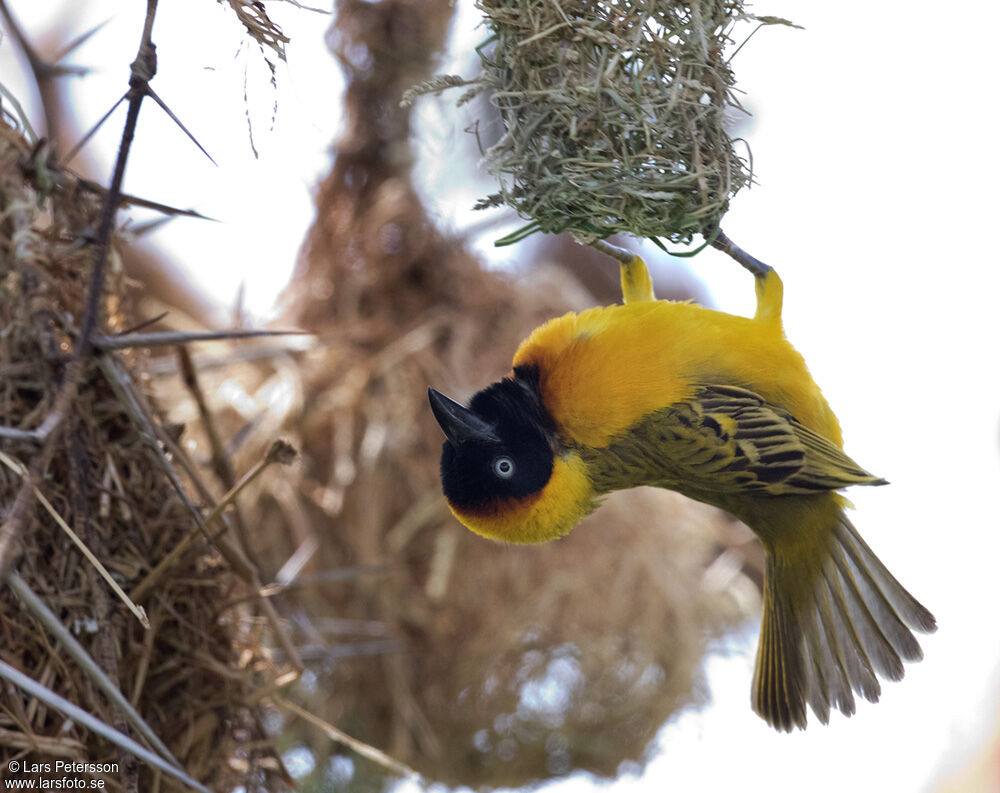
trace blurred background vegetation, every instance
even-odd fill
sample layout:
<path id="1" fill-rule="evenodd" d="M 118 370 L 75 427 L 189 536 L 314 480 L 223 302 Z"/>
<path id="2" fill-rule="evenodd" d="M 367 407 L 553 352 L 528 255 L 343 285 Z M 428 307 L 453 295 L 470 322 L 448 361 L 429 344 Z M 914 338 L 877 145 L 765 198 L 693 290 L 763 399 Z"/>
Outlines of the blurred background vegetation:
<path id="1" fill-rule="evenodd" d="M 247 50 L 244 95 L 235 95 L 241 132 L 205 148 L 248 147 L 247 120 L 256 146 L 296 147 L 297 141 L 267 130 L 277 122 L 248 98 L 282 76 L 282 58 L 294 58 L 295 38 L 283 43 L 275 9 L 305 17 L 321 29 L 345 80 L 332 156 L 315 192 L 315 211 L 272 326 L 308 330 L 308 337 L 210 342 L 121 354 L 120 362 L 143 397 L 194 503 L 204 514 L 283 437 L 301 453 L 295 465 L 268 469 L 229 508 L 225 549 L 198 536 L 167 574 L 140 599 L 153 627 L 145 631 L 41 509 L 27 525 L 19 573 L 95 658 L 189 773 L 217 789 L 381 790 L 396 784 L 404 767 L 348 745 L 334 727 L 417 771 L 426 781 L 473 788 L 518 787 L 583 771 L 605 778 L 633 774 L 639 786 L 659 729 L 679 713 L 707 702 L 704 657 L 756 620 L 762 560 L 749 532 L 724 514 L 667 492 L 642 490 L 616 496 L 567 538 L 539 548 L 500 547 L 469 534 L 452 519 L 440 495 L 436 469 L 442 438 L 425 404 L 427 384 L 463 398 L 506 371 L 517 342 L 548 316 L 618 299 L 617 267 L 561 235 L 535 239 L 511 267 L 499 271 L 429 203 L 413 109 L 399 105 L 404 91 L 440 70 L 457 10 L 448 0 L 338 0 L 331 14 L 234 0 L 222 8 L 185 6 L 194 39 L 202 12 L 230 14 Z M 99 196 L 85 199 L 75 175 L 104 185 L 106 165 L 85 146 L 69 166 L 69 182 L 47 194 L 29 164 L 70 150 L 95 117 L 72 100 L 65 77 L 45 68 L 85 28 L 69 14 L 58 24 L 26 31 L 34 60 L 20 59 L 27 86 L 21 100 L 48 144 L 41 148 L 26 137 L 5 94 L 0 215 L 5 233 L 1 425 L 30 426 L 58 389 L 63 365 L 58 352 L 80 314 L 87 235 L 100 209 Z M 57 454 L 42 489 L 129 593 L 191 532 L 193 517 L 106 381 L 95 371 L 75 409 L 71 441 Z M 223 312 L 157 244 L 142 209 L 131 208 L 116 240 L 105 331 L 195 331 L 257 323 L 239 297 Z M 0 597 L 3 660 L 122 730 L 132 729 L 37 619 L 6 588 Z M 115 747 L 10 686 L 0 693 L 0 765 L 15 757 L 126 758 Z M 659 297 L 708 299 L 704 286 L 676 263 L 653 266 Z M 942 791 L 1000 791 L 1000 766 L 990 749 Z M 449 179 L 483 185 L 473 135 L 450 143 Z M 249 247 L 268 245 L 271 195 L 261 193 L 240 229 Z M 169 204 L 200 207 L 197 176 L 164 198 L 156 183 L 128 183 L 129 192 Z M 42 233 L 27 260 L 13 247 L 18 206 L 40 205 L 25 222 Z M 129 771 L 106 780 L 113 791 L 174 784 L 129 762 Z M 155 33 L 165 78 L 197 57 Z M 195 269 L 241 255 L 213 243 Z M 156 152 L 164 132 L 147 125 L 137 139 Z M 201 140 L 217 117 L 182 118 Z M 2 451 L 26 462 L 32 446 L 2 440 Z M 8 505 L 21 484 L 4 470 L 2 499 Z M 2 47 L 16 49 L 17 2 Z M 210 223 L 175 217 L 170 224 Z"/>

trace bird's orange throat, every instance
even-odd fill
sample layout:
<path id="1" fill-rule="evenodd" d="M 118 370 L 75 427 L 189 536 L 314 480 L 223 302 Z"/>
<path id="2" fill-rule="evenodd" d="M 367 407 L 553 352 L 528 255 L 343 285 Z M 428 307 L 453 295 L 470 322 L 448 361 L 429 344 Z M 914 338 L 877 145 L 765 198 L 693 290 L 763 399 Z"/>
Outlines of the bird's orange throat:
<path id="1" fill-rule="evenodd" d="M 538 492 L 519 498 L 494 498 L 482 505 L 474 507 L 458 507 L 449 503 L 450 510 L 460 522 L 472 531 L 490 539 L 519 544 L 541 543 L 565 535 L 585 516 L 595 509 L 597 505 L 592 485 L 586 474 L 586 466 L 575 453 L 555 459 L 551 476 L 547 484 Z"/>

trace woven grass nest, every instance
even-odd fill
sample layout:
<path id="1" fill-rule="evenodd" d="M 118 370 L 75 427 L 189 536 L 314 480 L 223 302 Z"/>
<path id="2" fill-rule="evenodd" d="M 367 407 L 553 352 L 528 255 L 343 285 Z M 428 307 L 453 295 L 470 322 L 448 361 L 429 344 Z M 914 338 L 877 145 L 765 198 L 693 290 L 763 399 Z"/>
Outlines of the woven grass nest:
<path id="1" fill-rule="evenodd" d="M 480 92 L 487 91 L 503 122 L 502 138 L 484 154 L 490 171 L 499 178 L 499 191 L 478 202 L 477 209 L 506 204 L 531 222 L 500 242 L 513 242 L 530 233 L 572 231 L 585 242 L 618 232 L 681 243 L 717 226 L 733 195 L 752 180 L 748 160 L 739 154 L 727 131 L 727 111 L 745 112 L 736 97 L 727 51 L 734 25 L 740 21 L 787 24 L 784 20 L 747 14 L 740 0 L 620 2 L 512 0 L 481 0 L 477 4 L 492 35 L 480 48 L 483 74 L 471 81 L 445 75 L 418 86 L 406 98 L 456 85 L 474 85 L 459 103 Z"/>
<path id="2" fill-rule="evenodd" d="M 124 598 L 194 527 L 190 511 L 163 471 L 161 454 L 147 432 L 140 431 L 107 372 L 91 360 L 87 367 L 47 472 L 38 485 L 38 502 L 29 510 L 9 580 L 0 585 L 0 661 L 114 729 L 152 747 L 99 686 L 97 673 L 83 669 L 78 653 L 89 656 L 140 717 L 187 774 L 222 791 L 249 780 L 275 779 L 270 790 L 285 789 L 258 715 L 259 690 L 278 674 L 261 644 L 261 625 L 238 603 L 245 590 L 223 558 L 197 542 L 130 611 Z M 35 429 L 52 409 L 70 361 L 92 256 L 91 230 L 96 226 L 104 197 L 55 166 L 8 118 L 5 105 L 0 134 L 0 425 L 15 431 Z M 102 776 L 107 791 L 163 790 L 166 778 L 23 688 L 3 682 L 0 693 L 0 779 L 12 760 L 53 764 L 56 760 L 118 764 L 118 772 Z M 5 521 L 23 482 L 18 469 L 31 461 L 40 448 L 34 441 L 0 437 L 0 503 Z M 103 307 L 105 333 L 123 332 L 130 324 L 126 282 L 116 250 L 123 240 L 114 236 Z M 126 352 L 103 356 L 157 425 L 160 415 L 145 397 L 143 355 Z M 120 599 L 69 535 L 72 531 L 124 592 Z"/>

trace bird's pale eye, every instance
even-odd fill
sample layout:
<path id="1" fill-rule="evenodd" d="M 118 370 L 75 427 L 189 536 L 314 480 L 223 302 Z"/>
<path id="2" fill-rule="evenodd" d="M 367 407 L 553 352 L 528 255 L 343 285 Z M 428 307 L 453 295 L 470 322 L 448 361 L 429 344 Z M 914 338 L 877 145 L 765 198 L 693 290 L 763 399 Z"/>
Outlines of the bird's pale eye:
<path id="1" fill-rule="evenodd" d="M 513 460 L 509 457 L 505 456 L 501 456 L 494 459 L 492 466 L 493 472 L 499 477 L 503 479 L 509 479 L 514 475 L 515 467 Z"/>

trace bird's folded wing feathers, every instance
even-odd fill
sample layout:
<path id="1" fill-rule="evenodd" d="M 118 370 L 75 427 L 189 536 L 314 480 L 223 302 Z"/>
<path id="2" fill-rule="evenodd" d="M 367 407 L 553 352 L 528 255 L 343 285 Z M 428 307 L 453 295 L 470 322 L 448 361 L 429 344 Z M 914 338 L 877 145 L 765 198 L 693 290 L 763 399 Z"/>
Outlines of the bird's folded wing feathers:
<path id="1" fill-rule="evenodd" d="M 691 486 L 714 492 L 761 491 L 776 495 L 834 490 L 857 484 L 881 484 L 885 482 L 863 469 L 834 444 L 802 424 L 784 409 L 769 403 L 752 391 L 734 386 L 706 384 L 699 387 L 693 399 L 657 412 L 641 435 L 655 434 L 655 441 L 666 454 L 663 464 L 669 467 L 671 475 Z"/>

